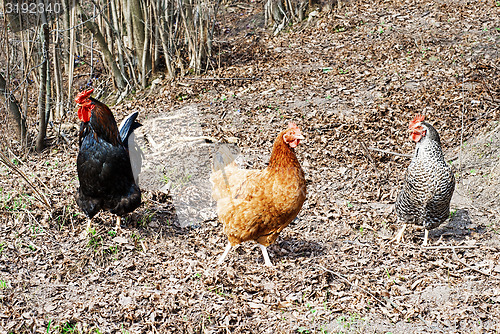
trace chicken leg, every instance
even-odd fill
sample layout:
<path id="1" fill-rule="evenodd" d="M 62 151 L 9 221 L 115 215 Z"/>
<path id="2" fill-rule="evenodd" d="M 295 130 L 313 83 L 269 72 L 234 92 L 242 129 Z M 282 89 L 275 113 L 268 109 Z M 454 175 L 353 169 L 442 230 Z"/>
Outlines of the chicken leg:
<path id="1" fill-rule="evenodd" d="M 262 252 L 264 259 L 265 265 L 269 267 L 271 267 L 273 266 L 270 260 L 266 247 L 260 244 L 258 244 Z M 223 253 L 217 262 L 218 265 L 221 265 L 224 261 L 232 247 L 230 243 L 228 243 Z"/>
<path id="2" fill-rule="evenodd" d="M 231 243 L 228 242 L 227 246 L 226 247 L 224 252 L 217 262 L 218 265 L 222 264 L 224 261 L 226 257 L 231 249 Z"/>
<path id="3" fill-rule="evenodd" d="M 91 218 L 87 217 L 86 218 L 87 222 L 86 224 L 86 228 L 81 231 L 80 235 L 80 239 L 84 239 L 88 237 L 92 236 L 95 230 L 92 230 L 91 224 L 92 220 Z"/>
<path id="4" fill-rule="evenodd" d="M 270 260 L 267 250 L 267 248 L 261 244 L 259 244 L 259 248 L 260 247 L 264 258 L 265 264 L 266 266 L 271 267 L 273 266 Z"/>
<path id="5" fill-rule="evenodd" d="M 428 237 L 429 231 L 428 229 L 424 229 L 424 240 L 422 246 L 425 246 L 423 247 L 427 246 L 428 241 Z"/>
<path id="6" fill-rule="evenodd" d="M 117 216 L 116 226 L 116 230 L 119 231 L 121 226 L 121 216 Z"/>

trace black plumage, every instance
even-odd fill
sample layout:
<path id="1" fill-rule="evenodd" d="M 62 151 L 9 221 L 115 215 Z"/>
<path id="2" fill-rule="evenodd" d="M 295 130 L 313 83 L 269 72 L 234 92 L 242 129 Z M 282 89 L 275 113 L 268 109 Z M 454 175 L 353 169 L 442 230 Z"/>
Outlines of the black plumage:
<path id="1" fill-rule="evenodd" d="M 109 108 L 104 104 L 90 97 L 88 91 L 79 95 L 77 102 L 81 104 L 79 115 L 82 121 L 79 136 L 79 151 L 77 159 L 77 168 L 80 186 L 76 195 L 76 203 L 90 219 L 101 210 L 105 210 L 117 215 L 122 216 L 136 209 L 141 203 L 141 192 L 135 181 L 131 166 L 130 159 L 126 143 L 129 135 L 137 125 L 136 120 L 138 113 L 130 114 L 119 131 L 116 122 Z"/>

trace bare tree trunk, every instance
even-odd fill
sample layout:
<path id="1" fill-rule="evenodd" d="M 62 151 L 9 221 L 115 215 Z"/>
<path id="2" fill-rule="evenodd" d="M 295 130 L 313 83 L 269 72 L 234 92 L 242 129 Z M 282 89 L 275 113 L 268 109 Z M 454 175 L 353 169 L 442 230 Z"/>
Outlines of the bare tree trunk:
<path id="1" fill-rule="evenodd" d="M 193 15 L 189 0 L 179 0 L 179 9 L 181 13 L 182 18 L 186 37 L 188 44 L 188 52 L 190 56 L 190 62 L 189 67 L 194 69 L 196 62 L 196 57 L 197 55 L 195 43 L 195 38 L 193 35 L 195 32 L 193 21 Z"/>
<path id="2" fill-rule="evenodd" d="M 65 52 L 62 53 L 62 57 L 64 64 L 65 69 L 69 74 L 70 52 L 69 54 L 70 46 L 70 16 L 73 12 L 71 9 L 74 7 L 70 7 L 70 5 L 74 6 L 74 3 L 69 4 L 74 0 L 62 0 L 63 9 L 62 18 L 63 27 L 64 31 L 62 32 L 63 36 L 63 44 Z"/>
<path id="3" fill-rule="evenodd" d="M 126 71 L 123 54 L 123 48 L 121 43 L 122 37 L 118 32 L 123 30 L 119 28 L 118 12 L 116 7 L 115 0 L 111 0 L 111 5 L 112 11 L 111 9 L 113 24 L 115 34 L 116 33 L 118 33 L 116 37 L 118 41 L 118 52 L 120 68 L 123 73 L 126 73 Z"/>
<path id="4" fill-rule="evenodd" d="M 111 69 L 117 85 L 120 91 L 125 91 L 127 85 L 126 81 L 116 63 L 112 54 L 108 48 L 105 40 L 96 23 L 89 20 L 87 16 L 83 11 L 80 5 L 78 5 L 79 10 L 82 16 L 82 20 L 85 22 L 84 24 L 91 32 L 96 39 L 100 46 L 102 52 L 104 56 L 106 62 Z"/>
<path id="5" fill-rule="evenodd" d="M 95 36 L 91 35 L 90 44 L 90 76 L 89 74 L 90 79 L 90 83 L 94 82 L 93 81 L 94 73 L 94 37 Z M 92 16 L 95 17 L 96 13 L 96 7 L 95 2 L 93 6 L 93 11 Z M 95 19 L 91 19 L 93 20 L 94 23 L 95 21 Z"/>
<path id="6" fill-rule="evenodd" d="M 132 49 L 135 42 L 134 39 L 135 41 L 133 30 L 133 22 L 132 18 L 130 1 L 128 0 L 122 0 L 124 1 L 123 5 L 124 9 L 124 14 L 126 26 L 127 36 L 128 42 L 126 46 L 127 47 Z"/>
<path id="7" fill-rule="evenodd" d="M 142 73 L 141 78 L 142 88 L 145 89 L 147 85 L 148 68 L 151 69 L 151 64 L 146 63 L 148 59 L 147 54 L 149 53 L 150 33 L 146 32 L 145 37 L 143 49 L 143 53 L 141 58 L 142 60 L 141 69 L 142 67 Z M 146 18 L 144 26 L 148 29 L 149 27 L 150 22 L 151 18 L 147 11 L 145 13 L 145 18 Z M 150 56 L 148 60 L 151 60 Z"/>
<path id="8" fill-rule="evenodd" d="M 74 63 L 75 45 L 76 43 L 75 38 L 76 30 L 71 28 L 69 36 L 69 61 L 67 69 L 68 81 L 68 103 L 67 108 L 70 109 L 72 99 L 71 98 L 73 94 L 72 89 L 73 91 L 74 67 Z M 72 1 L 71 8 L 70 21 L 70 25 L 74 28 L 76 21 L 76 11 L 75 0 L 67 0 Z"/>
<path id="9" fill-rule="evenodd" d="M 58 38 L 52 47 L 53 57 L 54 74 L 55 82 L 56 104 L 54 114 L 54 119 L 58 120 L 62 118 L 63 112 L 63 102 L 64 98 L 62 94 L 63 94 L 62 80 L 61 71 L 61 67 L 59 63 L 59 55 L 56 49 L 56 43 L 58 42 Z"/>
<path id="10" fill-rule="evenodd" d="M 45 14 L 42 10 L 41 16 L 42 22 L 42 26 L 40 35 L 40 39 L 42 48 L 42 64 L 40 68 L 40 83 L 38 103 L 38 111 L 39 115 L 38 119 L 39 123 L 39 130 L 36 142 L 36 148 L 37 152 L 41 152 L 45 147 L 44 141 L 46 136 L 47 122 L 46 113 L 47 109 L 46 105 L 47 101 L 47 84 L 48 76 L 47 76 L 49 67 L 48 64 L 49 31 L 49 29 Z M 39 3 L 43 5 L 43 0 L 39 0 Z"/>
<path id="11" fill-rule="evenodd" d="M 150 43 L 151 47 L 150 49 L 152 61 L 151 63 L 152 65 L 152 73 L 154 74 L 156 71 L 157 64 L 159 55 L 158 44 L 159 40 L 158 33 L 158 25 L 159 23 L 156 16 L 153 16 L 155 6 L 156 8 L 158 1 L 159 0 L 152 0 L 153 3 L 151 4 L 150 9 L 150 18 L 151 18 L 149 26 L 150 26 L 151 40 L 152 42 Z"/>
<path id="12" fill-rule="evenodd" d="M 60 42 L 60 34 L 56 32 L 55 37 L 52 46 L 53 62 L 54 74 L 55 82 L 54 83 L 56 96 L 55 97 L 56 102 L 54 113 L 54 119 L 58 120 L 62 118 L 63 112 L 63 99 L 64 101 L 63 90 L 62 67 L 60 63 L 61 59 L 61 54 L 56 48 Z M 59 27 L 58 21 L 56 26 Z"/>
<path id="13" fill-rule="evenodd" d="M 25 121 L 27 117 L 28 105 L 28 86 L 29 88 L 28 80 L 25 80 L 23 85 L 22 106 L 21 110 L 23 111 L 22 117 L 23 117 Z M 23 75 L 26 79 L 28 76 L 28 66 L 29 62 L 28 55 L 28 49 L 29 49 L 28 45 L 23 42 L 23 54 L 22 61 L 23 71 Z M 25 40 L 30 40 L 29 35 L 30 37 L 30 33 L 29 31 L 26 33 L 21 32 L 22 39 Z M 27 139 L 25 143 L 26 145 L 27 143 Z"/>
<path id="14" fill-rule="evenodd" d="M 276 35 L 289 24 L 302 21 L 305 17 L 306 12 L 312 2 L 311 0 L 267 0 L 265 4 L 265 25 L 273 24 L 274 35 Z"/>
<path id="15" fill-rule="evenodd" d="M 47 42 L 46 49 L 47 55 L 46 62 L 47 60 L 46 77 L 46 86 L 45 107 L 45 111 L 46 122 L 45 127 L 46 127 L 51 117 L 49 116 L 52 116 L 52 120 L 54 118 L 51 114 L 51 94 L 52 96 L 51 89 L 51 73 L 50 69 L 49 52 L 49 33 L 48 24 L 46 34 Z"/>
<path id="16" fill-rule="evenodd" d="M 144 16 L 148 14 L 143 12 L 140 0 L 128 0 L 130 13 L 132 18 L 133 36 L 136 54 L 138 55 L 138 61 L 140 65 L 145 64 L 146 67 L 141 71 L 144 73 L 149 73 L 151 69 L 151 55 L 148 47 L 145 47 L 146 39 L 146 35 L 149 35 L 150 33 L 147 29 L 147 25 L 145 25 L 145 18 Z"/>
<path id="17" fill-rule="evenodd" d="M 0 93 L 3 98 L 6 105 L 8 111 L 15 123 L 17 133 L 19 140 L 23 145 L 27 143 L 26 137 L 27 133 L 26 122 L 25 118 L 22 116 L 19 105 L 14 96 L 10 94 L 7 90 L 7 85 L 5 79 L 0 72 Z"/>
<path id="18" fill-rule="evenodd" d="M 125 65 L 123 62 L 123 54 L 127 59 L 127 60 L 135 85 L 138 85 L 136 77 L 135 72 L 132 66 L 132 58 L 122 40 L 122 36 L 120 32 L 121 30 L 116 28 L 111 21 L 105 15 L 103 17 L 110 31 L 112 38 L 116 40 L 117 44 L 117 48 L 120 54 L 121 54 L 120 59 L 120 70 L 124 79 L 126 80 L 128 85 L 130 85 L 126 73 Z"/>
<path id="19" fill-rule="evenodd" d="M 167 75 L 171 78 L 175 78 L 175 70 L 173 66 L 172 61 L 170 54 L 170 50 L 165 31 L 166 27 L 165 18 L 165 12 L 169 9 L 160 7 L 158 10 L 160 12 L 159 14 L 155 12 L 155 17 L 159 17 L 159 23 L 160 25 L 159 32 L 163 50 L 165 61 L 167 71 Z M 170 32 L 169 35 L 170 37 Z"/>
<path id="20" fill-rule="evenodd" d="M 115 39 L 113 38 L 114 34 L 112 32 L 112 28 L 111 24 L 108 24 L 104 25 L 104 21 L 102 26 L 101 31 L 105 31 L 108 44 L 108 48 L 112 54 L 115 54 L 115 49 L 114 51 L 115 45 Z M 112 22 L 112 12 L 111 14 L 112 7 L 108 5 L 105 11 L 102 15 L 103 19 L 108 23 L 108 22 Z"/>

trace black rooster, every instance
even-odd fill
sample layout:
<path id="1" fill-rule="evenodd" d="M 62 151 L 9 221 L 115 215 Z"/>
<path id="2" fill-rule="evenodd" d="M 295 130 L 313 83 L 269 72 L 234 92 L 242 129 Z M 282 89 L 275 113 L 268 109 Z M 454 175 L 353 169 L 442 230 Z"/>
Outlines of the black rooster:
<path id="1" fill-rule="evenodd" d="M 141 192 L 134 179 L 128 149 L 128 138 L 132 131 L 141 125 L 134 120 L 138 117 L 138 112 L 131 113 L 123 123 L 119 131 L 113 114 L 107 106 L 90 96 L 94 89 L 79 93 L 74 102 L 81 105 L 78 111 L 78 115 L 81 121 L 79 137 L 79 153 L 77 159 L 77 168 L 80 186 L 76 195 L 76 202 L 83 212 L 90 218 L 87 226 L 90 230 L 90 219 L 101 210 L 106 210 L 118 216 L 116 229 L 120 229 L 121 216 L 133 211 L 141 204 Z"/>

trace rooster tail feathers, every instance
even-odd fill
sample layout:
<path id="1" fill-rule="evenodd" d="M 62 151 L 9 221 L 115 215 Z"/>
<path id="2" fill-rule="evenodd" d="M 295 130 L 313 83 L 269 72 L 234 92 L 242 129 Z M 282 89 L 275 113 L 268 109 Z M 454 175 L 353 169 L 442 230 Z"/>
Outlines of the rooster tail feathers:
<path id="1" fill-rule="evenodd" d="M 128 138 L 133 131 L 135 129 L 143 125 L 135 121 L 136 120 L 138 116 L 138 112 L 134 112 L 131 114 L 122 121 L 119 128 L 120 138 L 124 146 L 128 148 Z"/>

